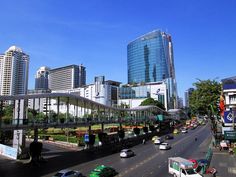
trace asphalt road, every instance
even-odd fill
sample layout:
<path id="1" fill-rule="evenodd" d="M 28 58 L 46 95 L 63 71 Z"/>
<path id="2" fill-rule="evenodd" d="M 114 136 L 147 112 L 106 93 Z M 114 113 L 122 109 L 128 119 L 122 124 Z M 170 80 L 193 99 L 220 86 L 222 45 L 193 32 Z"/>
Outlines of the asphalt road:
<path id="1" fill-rule="evenodd" d="M 119 152 L 111 155 L 105 153 L 103 154 L 97 154 L 80 151 L 68 151 L 62 148 L 55 148 L 56 151 L 50 151 L 51 145 L 44 145 L 46 149 L 43 154 L 44 158 L 46 158 L 48 162 L 42 163 L 41 162 L 39 166 L 30 164 L 15 163 L 12 161 L 0 159 L 0 176 L 3 177 L 7 176 L 14 177 L 22 177 L 20 176 L 29 177 L 38 177 L 36 176 L 50 177 L 58 171 L 62 169 L 68 168 L 78 170 L 82 172 L 86 176 L 88 176 L 89 172 L 97 166 L 102 164 L 114 167 L 119 173 L 118 176 L 123 177 L 152 177 L 157 176 L 166 177 L 170 176 L 167 169 L 167 163 L 168 157 L 179 156 L 186 158 L 194 158 L 203 152 L 199 152 L 201 148 L 202 144 L 206 144 L 205 141 L 211 137 L 210 129 L 208 125 L 204 126 L 200 126 L 194 130 L 189 130 L 189 132 L 185 134 L 181 133 L 175 136 L 173 140 L 168 140 L 170 145 L 171 143 L 172 149 L 165 151 L 161 151 L 157 145 L 155 145 L 149 141 L 144 145 L 141 144 L 132 148 L 131 149 L 135 152 L 135 156 L 127 159 L 121 159 L 119 156 Z M 196 136 L 198 139 L 196 142 L 194 139 Z"/>

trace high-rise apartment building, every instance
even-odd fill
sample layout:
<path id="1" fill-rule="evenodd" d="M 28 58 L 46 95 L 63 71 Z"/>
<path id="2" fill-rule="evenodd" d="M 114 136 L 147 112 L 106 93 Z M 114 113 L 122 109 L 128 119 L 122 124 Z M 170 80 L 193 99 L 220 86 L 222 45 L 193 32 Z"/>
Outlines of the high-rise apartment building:
<path id="1" fill-rule="evenodd" d="M 171 37 L 170 35 L 160 31 L 161 30 L 155 30 L 140 37 L 129 43 L 127 48 L 128 66 L 128 84 L 136 83 L 140 83 L 144 82 L 145 83 L 161 81 L 167 78 L 171 78 L 175 79 L 175 73 L 173 55 L 173 47 Z"/>
<path id="2" fill-rule="evenodd" d="M 0 55 L 0 95 L 12 95 L 25 94 L 27 93 L 28 85 L 29 55 L 25 54 L 22 50 L 21 48 L 15 46 L 11 46 L 5 53 Z"/>
<path id="3" fill-rule="evenodd" d="M 81 66 L 75 65 L 71 65 L 67 66 L 54 69 L 51 69 L 49 72 L 49 89 L 52 90 L 64 90 L 77 88 L 82 86 L 86 85 L 86 71 L 84 66 L 80 65 Z"/>
<path id="4" fill-rule="evenodd" d="M 43 67 L 40 67 L 36 74 L 35 79 L 35 90 L 48 90 L 49 86 L 48 88 L 48 80 L 49 72 L 50 68 L 45 66 L 41 66 Z"/>
<path id="5" fill-rule="evenodd" d="M 189 89 L 185 91 L 185 107 L 189 108 L 190 104 L 189 106 L 190 97 L 194 90 L 194 88 L 189 88 Z"/>

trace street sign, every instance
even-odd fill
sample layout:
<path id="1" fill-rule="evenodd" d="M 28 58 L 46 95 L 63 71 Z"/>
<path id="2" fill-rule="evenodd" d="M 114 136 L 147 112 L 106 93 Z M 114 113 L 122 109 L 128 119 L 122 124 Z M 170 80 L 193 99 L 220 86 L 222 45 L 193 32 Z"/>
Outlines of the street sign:
<path id="1" fill-rule="evenodd" d="M 160 114 L 161 115 L 157 115 L 157 120 L 162 121 L 164 120 L 164 116 Z"/>
<path id="2" fill-rule="evenodd" d="M 89 142 L 89 134 L 85 134 L 84 137 L 84 142 Z"/>
<path id="3" fill-rule="evenodd" d="M 225 131 L 224 134 L 224 138 L 227 140 L 236 140 L 236 131 Z"/>

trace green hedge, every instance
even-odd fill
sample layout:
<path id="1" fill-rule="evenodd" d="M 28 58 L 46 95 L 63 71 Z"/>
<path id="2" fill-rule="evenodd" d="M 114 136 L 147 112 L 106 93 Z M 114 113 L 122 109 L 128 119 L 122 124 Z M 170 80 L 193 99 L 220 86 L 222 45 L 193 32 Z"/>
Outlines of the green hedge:
<path id="1" fill-rule="evenodd" d="M 45 137 L 49 137 L 53 138 L 54 141 L 62 141 L 67 142 L 67 136 L 65 135 L 47 135 L 41 134 L 38 136 L 43 139 Z M 73 143 L 78 143 L 78 138 L 75 136 L 69 136 L 68 138 L 68 142 Z"/>

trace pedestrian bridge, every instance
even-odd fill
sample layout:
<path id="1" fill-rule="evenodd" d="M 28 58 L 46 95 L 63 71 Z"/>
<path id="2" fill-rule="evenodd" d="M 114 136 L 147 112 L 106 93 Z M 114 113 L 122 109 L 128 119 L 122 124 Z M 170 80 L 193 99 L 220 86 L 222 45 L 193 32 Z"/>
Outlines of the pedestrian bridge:
<path id="1" fill-rule="evenodd" d="M 33 94 L 10 96 L 0 96 L 0 129 L 30 129 L 35 127 L 39 128 L 60 127 L 60 128 L 71 127 L 87 126 L 95 124 L 123 123 L 127 123 L 134 124 L 142 122 L 147 123 L 156 121 L 156 116 L 161 114 L 162 115 L 167 115 L 167 112 L 155 106 L 141 106 L 134 108 L 126 108 L 112 107 L 101 104 L 80 96 L 74 93 L 44 93 L 40 94 Z M 13 110 L 12 117 L 6 117 L 3 112 L 6 107 L 11 106 Z"/>

